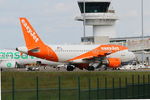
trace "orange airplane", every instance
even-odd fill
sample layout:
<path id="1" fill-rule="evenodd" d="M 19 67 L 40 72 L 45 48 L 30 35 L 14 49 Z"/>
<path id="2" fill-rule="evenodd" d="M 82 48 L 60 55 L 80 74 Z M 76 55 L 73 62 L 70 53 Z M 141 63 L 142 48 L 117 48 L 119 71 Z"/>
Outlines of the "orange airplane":
<path id="1" fill-rule="evenodd" d="M 68 71 L 72 71 L 77 67 L 81 69 L 94 70 L 103 66 L 107 69 L 108 67 L 113 68 L 115 69 L 120 67 L 122 63 L 128 62 L 133 60 L 135 57 L 134 53 L 130 52 L 127 47 L 123 46 L 110 44 L 94 45 L 48 45 L 43 42 L 37 34 L 31 25 L 26 18 L 20 18 L 20 21 L 26 44 L 26 47 L 19 47 L 15 49 L 19 51 L 28 54 L 28 55 L 37 57 L 43 59 L 56 62 L 61 62 L 66 64 L 68 66 L 66 67 Z"/>

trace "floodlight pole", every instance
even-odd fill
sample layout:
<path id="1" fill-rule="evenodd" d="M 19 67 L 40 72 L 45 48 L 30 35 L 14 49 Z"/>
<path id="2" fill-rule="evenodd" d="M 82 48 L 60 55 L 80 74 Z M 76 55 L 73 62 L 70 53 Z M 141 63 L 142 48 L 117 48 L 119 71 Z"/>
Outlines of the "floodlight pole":
<path id="1" fill-rule="evenodd" d="M 144 25 L 143 22 L 144 24 L 143 17 L 143 0 L 141 0 L 141 27 L 142 39 L 142 63 L 144 66 Z"/>
<path id="2" fill-rule="evenodd" d="M 86 31 L 85 26 L 85 20 L 86 22 L 85 15 L 85 0 L 84 0 L 83 5 L 83 10 L 84 14 L 83 15 L 83 36 L 85 37 L 86 36 L 86 32 L 84 31 Z"/>

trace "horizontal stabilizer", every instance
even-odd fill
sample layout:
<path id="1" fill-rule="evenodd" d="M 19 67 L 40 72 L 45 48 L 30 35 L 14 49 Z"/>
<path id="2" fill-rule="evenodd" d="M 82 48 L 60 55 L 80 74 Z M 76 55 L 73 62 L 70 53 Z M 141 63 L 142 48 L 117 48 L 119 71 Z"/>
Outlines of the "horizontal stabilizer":
<path id="1" fill-rule="evenodd" d="M 27 52 L 30 52 L 35 53 L 40 52 L 40 48 L 38 46 L 37 48 L 31 49 Z"/>

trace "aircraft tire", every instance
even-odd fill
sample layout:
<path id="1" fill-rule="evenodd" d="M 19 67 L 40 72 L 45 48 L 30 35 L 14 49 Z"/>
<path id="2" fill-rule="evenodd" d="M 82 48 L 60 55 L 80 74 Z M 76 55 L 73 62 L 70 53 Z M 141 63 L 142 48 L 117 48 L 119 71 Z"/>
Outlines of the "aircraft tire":
<path id="1" fill-rule="evenodd" d="M 89 66 L 87 70 L 90 71 L 94 71 L 96 69 L 92 66 Z"/>
<path id="2" fill-rule="evenodd" d="M 70 65 L 68 66 L 67 67 L 67 71 L 73 71 L 74 69 L 74 67 Z"/>
<path id="3" fill-rule="evenodd" d="M 103 68 L 106 70 L 107 70 L 107 67 Z"/>

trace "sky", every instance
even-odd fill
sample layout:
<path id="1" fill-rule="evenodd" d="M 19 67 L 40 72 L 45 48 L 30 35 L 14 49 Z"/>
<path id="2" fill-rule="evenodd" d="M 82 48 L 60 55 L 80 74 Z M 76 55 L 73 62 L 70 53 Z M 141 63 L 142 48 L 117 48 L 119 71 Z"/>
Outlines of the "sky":
<path id="1" fill-rule="evenodd" d="M 0 0 L 0 48 L 15 48 L 19 46 L 24 46 L 25 44 L 19 20 L 20 17 L 26 17 L 30 22 L 33 26 L 38 34 L 41 38 L 46 44 L 61 44 L 80 43 L 80 39 L 83 35 L 83 26 L 82 22 L 75 21 L 75 16 L 80 16 L 80 12 L 77 4 L 77 0 Z M 141 4 L 141 0 L 112 0 L 112 5 L 114 10 L 115 9 L 119 18 L 119 19 L 116 23 L 116 27 L 117 37 L 141 36 L 141 15 L 140 10 Z M 150 36 L 150 0 L 144 0 L 144 34 Z M 88 36 L 92 35 L 92 28 L 90 27 L 86 27 L 86 35 Z"/>

